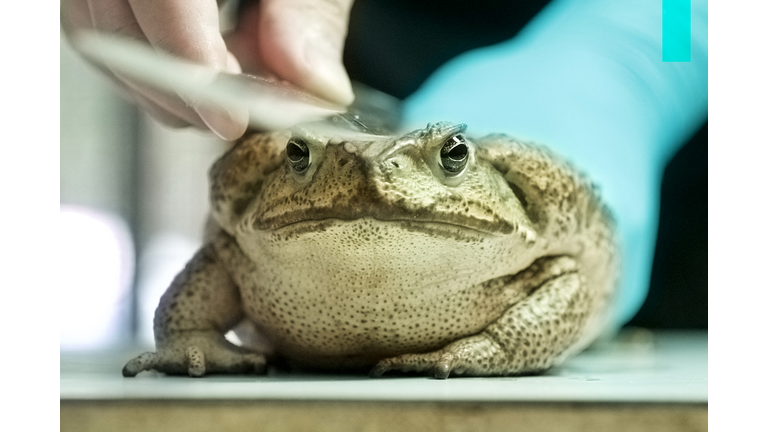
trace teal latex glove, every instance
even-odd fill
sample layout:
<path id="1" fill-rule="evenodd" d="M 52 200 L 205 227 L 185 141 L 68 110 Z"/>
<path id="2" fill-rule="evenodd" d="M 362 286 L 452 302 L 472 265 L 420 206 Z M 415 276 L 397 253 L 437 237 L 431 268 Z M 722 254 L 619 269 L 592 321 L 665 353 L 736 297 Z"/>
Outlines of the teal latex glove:
<path id="1" fill-rule="evenodd" d="M 469 124 L 468 133 L 475 136 L 496 132 L 545 143 L 570 159 L 597 183 L 616 218 L 623 248 L 622 286 L 613 323 L 617 327 L 632 318 L 647 295 L 657 229 L 660 183 L 665 163 L 707 118 L 708 90 L 707 2 L 692 1 L 692 44 L 691 63 L 662 63 L 662 11 L 660 2 L 633 0 L 557 0 L 550 4 L 514 39 L 498 45 L 469 52 L 454 59 L 442 67 L 414 94 L 405 101 L 405 124 L 411 129 L 422 127 L 428 122 L 446 120 Z"/>

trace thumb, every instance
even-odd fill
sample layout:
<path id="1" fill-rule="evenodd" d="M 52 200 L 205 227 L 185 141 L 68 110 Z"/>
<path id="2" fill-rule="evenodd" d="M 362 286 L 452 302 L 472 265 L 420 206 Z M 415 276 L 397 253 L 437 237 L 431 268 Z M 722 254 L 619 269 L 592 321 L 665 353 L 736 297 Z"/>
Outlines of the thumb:
<path id="1" fill-rule="evenodd" d="M 342 57 L 349 19 L 349 13 L 354 0 L 263 0 L 259 12 L 259 49 L 262 60 L 267 68 L 283 79 L 287 80 L 331 101 L 346 105 L 350 105 L 354 98 L 349 78 L 342 63 Z"/>

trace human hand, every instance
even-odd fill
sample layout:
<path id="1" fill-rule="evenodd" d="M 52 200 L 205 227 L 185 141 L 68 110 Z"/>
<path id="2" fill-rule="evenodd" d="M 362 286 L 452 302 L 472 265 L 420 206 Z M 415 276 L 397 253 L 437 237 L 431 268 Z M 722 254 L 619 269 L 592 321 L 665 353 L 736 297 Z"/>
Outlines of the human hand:
<path id="1" fill-rule="evenodd" d="M 246 72 L 274 76 L 291 82 L 319 96 L 342 105 L 349 105 L 353 99 L 350 82 L 341 60 L 352 0 L 333 0 L 318 2 L 311 0 L 264 0 L 250 4 L 242 15 L 236 30 L 224 40 L 220 32 L 216 0 L 61 0 L 62 27 L 69 37 L 73 37 L 81 30 L 93 30 L 125 36 L 144 41 L 156 48 L 222 71 L 232 73 Z M 193 101 L 186 101 L 177 95 L 146 86 L 114 71 L 101 69 L 156 119 L 170 126 L 181 127 L 190 125 L 211 130 L 224 139 L 234 140 L 243 134 L 248 124 L 248 113 L 242 110 L 198 104 Z"/>

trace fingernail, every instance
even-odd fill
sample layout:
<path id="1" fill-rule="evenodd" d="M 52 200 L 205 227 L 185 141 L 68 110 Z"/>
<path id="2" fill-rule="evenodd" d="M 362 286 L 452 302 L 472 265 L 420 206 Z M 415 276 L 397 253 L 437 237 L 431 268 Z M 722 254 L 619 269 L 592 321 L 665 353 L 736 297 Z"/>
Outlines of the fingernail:
<path id="1" fill-rule="evenodd" d="M 334 60 L 336 56 L 332 53 L 330 53 L 327 47 L 318 46 L 313 43 L 308 43 L 305 57 L 313 74 L 308 78 L 308 82 L 304 84 L 307 89 L 328 100 L 346 106 L 350 105 L 354 100 L 354 95 L 350 80 L 345 69 L 340 61 Z"/>
<path id="2" fill-rule="evenodd" d="M 227 109 L 223 107 L 209 104 L 199 104 L 192 100 L 186 99 L 182 96 L 188 106 L 191 106 L 200 117 L 207 127 L 219 137 L 227 141 L 234 141 L 243 135 L 248 125 L 248 113 L 247 109 Z M 241 72 L 240 66 L 237 60 L 228 50 L 223 70 L 229 73 L 236 74 Z"/>
<path id="3" fill-rule="evenodd" d="M 239 62 L 232 52 L 227 51 L 227 55 L 226 59 L 225 70 L 230 73 L 234 74 L 238 74 L 242 73 L 242 69 Z"/>
<path id="4" fill-rule="evenodd" d="M 248 114 L 246 110 L 228 110 L 224 108 L 200 105 L 194 108 L 207 127 L 221 138 L 227 141 L 233 141 L 241 137 L 247 128 L 248 122 Z"/>

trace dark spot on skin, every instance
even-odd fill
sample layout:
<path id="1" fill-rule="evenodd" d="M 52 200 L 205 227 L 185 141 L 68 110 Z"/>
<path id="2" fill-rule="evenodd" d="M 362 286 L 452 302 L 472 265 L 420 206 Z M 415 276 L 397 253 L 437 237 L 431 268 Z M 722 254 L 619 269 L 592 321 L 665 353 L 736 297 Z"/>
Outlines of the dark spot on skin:
<path id="1" fill-rule="evenodd" d="M 235 199 L 232 203 L 232 210 L 234 215 L 238 216 L 243 214 L 251 201 L 252 197 L 247 196 L 241 198 Z"/>

